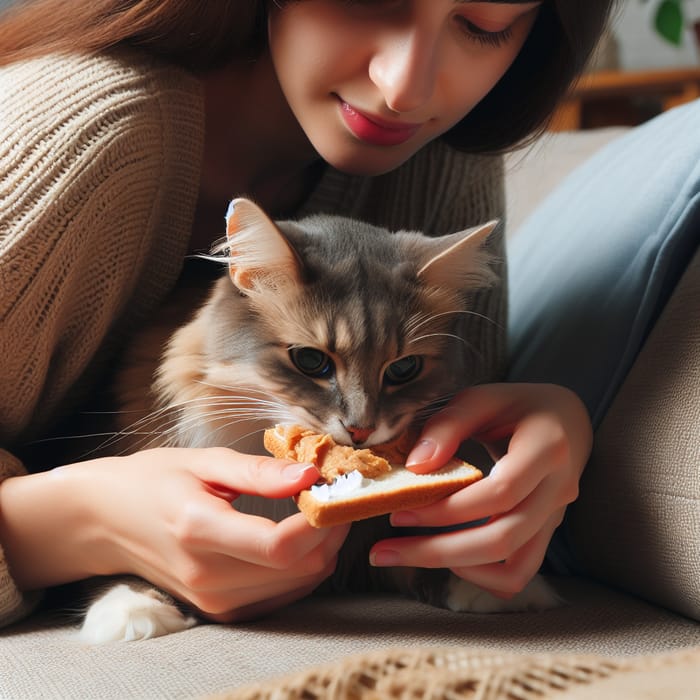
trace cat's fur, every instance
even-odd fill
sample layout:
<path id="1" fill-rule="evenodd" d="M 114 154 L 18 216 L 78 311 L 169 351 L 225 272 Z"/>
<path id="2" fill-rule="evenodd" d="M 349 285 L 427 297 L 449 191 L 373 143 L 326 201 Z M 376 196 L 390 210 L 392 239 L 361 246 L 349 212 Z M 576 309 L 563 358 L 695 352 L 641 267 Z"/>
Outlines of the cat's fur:
<path id="1" fill-rule="evenodd" d="M 340 443 L 368 446 L 390 440 L 431 413 L 471 380 L 481 357 L 460 331 L 461 321 L 469 312 L 469 294 L 493 282 L 492 261 L 483 242 L 496 223 L 434 239 L 412 231 L 392 233 L 368 224 L 337 217 L 317 216 L 300 221 L 275 224 L 249 200 L 234 200 L 227 216 L 227 240 L 220 250 L 229 272 L 218 280 L 202 305 L 194 297 L 169 304 L 170 311 L 180 313 L 199 305 L 193 316 L 165 340 L 175 326 L 167 314 L 138 339 L 117 382 L 123 425 L 112 445 L 124 452 L 156 446 L 228 446 L 244 452 L 262 453 L 262 431 L 276 422 L 294 422 L 331 435 Z M 340 588 L 392 587 L 454 610 L 495 611 L 550 607 L 556 599 L 540 579 L 511 601 L 498 600 L 448 573 L 370 570 L 366 563 L 368 547 L 387 533 L 387 518 L 357 524 L 344 548 L 333 583 Z M 136 589 L 112 587 L 92 604 L 83 626 L 83 637 L 92 641 L 154 636 L 190 626 L 193 619 L 182 614 L 149 585 Z M 279 519 L 296 510 L 291 499 L 282 503 L 242 497 L 235 507 Z M 333 361 L 327 375 L 309 376 L 296 365 L 324 359 L 301 348 L 317 348 Z M 156 350 L 166 347 L 160 363 Z"/>

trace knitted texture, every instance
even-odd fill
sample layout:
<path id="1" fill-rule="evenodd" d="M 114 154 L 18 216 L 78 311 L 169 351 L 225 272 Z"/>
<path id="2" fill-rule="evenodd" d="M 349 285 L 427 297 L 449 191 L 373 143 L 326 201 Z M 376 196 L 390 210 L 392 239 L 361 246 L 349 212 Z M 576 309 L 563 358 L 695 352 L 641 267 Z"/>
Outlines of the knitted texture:
<path id="1" fill-rule="evenodd" d="M 13 440 L 30 423 L 41 426 L 84 372 L 118 318 L 120 325 L 130 325 L 156 304 L 179 270 L 177 261 L 186 248 L 199 176 L 199 159 L 202 146 L 201 105 L 197 83 L 183 73 L 152 64 L 148 71 L 126 60 L 107 57 L 99 59 L 86 58 L 42 59 L 5 68 L 0 72 L 0 172 L 4 173 L 0 186 L 0 317 L 2 321 L 0 383 L 0 440 Z M 158 255 L 164 245 L 180 251 L 180 255 Z"/>
<path id="2" fill-rule="evenodd" d="M 598 700 L 638 697 L 660 700 L 668 698 L 692 698 L 700 680 L 700 648 L 663 655 L 629 659 L 590 655 L 518 654 L 453 647 L 428 649 L 393 649 L 373 652 L 305 670 L 283 678 L 254 684 L 212 697 L 218 700 L 273 700 L 278 698 L 313 700 L 385 700 L 404 698 L 414 700 L 541 700 L 565 697 L 585 697 Z"/>
<path id="3" fill-rule="evenodd" d="M 42 435 L 56 418 L 66 414 L 86 396 L 104 368 L 140 322 L 151 315 L 177 280 L 188 245 L 199 187 L 204 135 L 203 85 L 190 74 L 138 53 L 117 52 L 101 56 L 49 56 L 0 69 L 0 306 L 0 446 L 8 449 Z M 502 160 L 459 154 L 436 142 L 393 173 L 371 179 L 343 175 L 329 168 L 300 214 L 318 212 L 351 215 L 393 228 L 421 229 L 436 236 L 503 215 Z M 473 380 L 498 379 L 503 372 L 505 294 L 498 288 L 474 297 L 475 315 L 465 320 L 465 330 L 480 353 Z M 0 558 L 0 625 L 15 618 L 23 605 Z M 0 478 L 24 472 L 19 462 L 9 459 Z M 490 237 L 495 254 L 503 258 L 502 234 Z"/>
<path id="4" fill-rule="evenodd" d="M 98 57 L 48 57 L 3 68 L 0 74 L 0 275 L 0 445 L 6 447 L 37 434 L 50 418 L 85 392 L 122 337 L 154 308 L 176 279 L 187 245 L 198 187 L 203 135 L 203 106 L 199 82 L 182 71 L 129 55 Z M 16 592 L 3 558 L 0 562 L 0 624 L 13 620 L 25 610 L 26 601 Z M 3 453 L 1 478 L 25 472 L 20 463 Z"/>
<path id="5" fill-rule="evenodd" d="M 24 597 L 15 585 L 5 560 L 2 548 L 0 546 L 0 623 L 8 623 L 23 616 L 32 608 L 33 599 Z M 0 449 L 0 482 L 11 476 L 23 475 L 25 471 L 20 461 L 15 457 L 4 450 Z"/>

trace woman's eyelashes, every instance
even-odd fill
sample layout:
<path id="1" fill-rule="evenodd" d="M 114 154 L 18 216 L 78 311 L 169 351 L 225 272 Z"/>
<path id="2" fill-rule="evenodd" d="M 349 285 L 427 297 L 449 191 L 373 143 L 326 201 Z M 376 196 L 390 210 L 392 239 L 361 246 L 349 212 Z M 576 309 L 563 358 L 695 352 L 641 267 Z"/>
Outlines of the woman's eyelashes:
<path id="1" fill-rule="evenodd" d="M 468 40 L 472 41 L 481 46 L 497 48 L 507 43 L 513 37 L 513 25 L 517 19 L 500 29 L 486 29 L 481 22 L 458 12 L 454 17 L 460 30 Z M 337 0 L 347 6 L 355 6 L 359 9 L 377 14 L 385 12 L 390 9 L 406 6 L 407 12 L 413 0 Z M 504 24 L 500 18 L 498 24 Z M 491 19 L 486 16 L 486 20 Z"/>
<path id="2" fill-rule="evenodd" d="M 473 41 L 483 46 L 491 46 L 497 48 L 508 42 L 513 34 L 512 25 L 497 31 L 489 31 L 479 26 L 471 20 L 459 14 L 456 18 L 461 30 L 469 40 Z"/>

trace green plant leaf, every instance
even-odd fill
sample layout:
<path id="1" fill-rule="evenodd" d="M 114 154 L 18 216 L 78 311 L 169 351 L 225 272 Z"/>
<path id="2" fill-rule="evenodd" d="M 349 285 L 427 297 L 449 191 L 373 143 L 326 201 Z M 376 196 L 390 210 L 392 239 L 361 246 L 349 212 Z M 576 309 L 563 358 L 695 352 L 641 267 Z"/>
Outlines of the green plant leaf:
<path id="1" fill-rule="evenodd" d="M 677 46 L 681 46 L 683 35 L 684 21 L 681 0 L 662 0 L 657 10 L 654 20 L 654 25 L 658 33 L 669 42 Z"/>

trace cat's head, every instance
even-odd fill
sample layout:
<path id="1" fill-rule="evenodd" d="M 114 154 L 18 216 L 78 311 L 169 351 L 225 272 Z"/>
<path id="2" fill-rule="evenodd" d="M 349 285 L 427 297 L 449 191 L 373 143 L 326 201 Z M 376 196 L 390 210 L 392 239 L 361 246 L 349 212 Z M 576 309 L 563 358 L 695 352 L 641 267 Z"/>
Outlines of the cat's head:
<path id="1" fill-rule="evenodd" d="M 220 283 L 213 305 L 217 320 L 211 329 L 207 352 L 217 360 L 223 386 L 228 366 L 231 386 L 249 385 L 285 406 L 280 414 L 313 429 L 331 434 L 338 442 L 365 446 L 390 440 L 403 431 L 430 406 L 446 400 L 468 382 L 469 366 L 479 355 L 457 331 L 471 291 L 492 283 L 491 256 L 482 244 L 498 222 L 434 239 L 416 232 L 395 232 L 346 218 L 318 215 L 295 222 L 274 223 L 252 201 L 240 199 L 233 201 L 227 217 L 227 241 L 224 248 L 231 282 Z"/>

